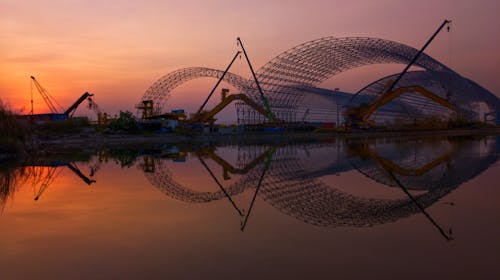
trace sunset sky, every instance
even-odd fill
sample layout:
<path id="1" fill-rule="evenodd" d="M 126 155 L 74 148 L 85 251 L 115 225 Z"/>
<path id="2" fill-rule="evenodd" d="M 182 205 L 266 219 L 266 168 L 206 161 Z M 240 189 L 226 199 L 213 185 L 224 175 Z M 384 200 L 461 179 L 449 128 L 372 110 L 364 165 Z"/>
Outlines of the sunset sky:
<path id="1" fill-rule="evenodd" d="M 213 0 L 209 1 L 171 0 L 158 1 L 78 0 L 39 1 L 31 0 L 0 0 L 0 99 L 14 110 L 29 112 L 30 89 L 29 75 L 34 75 L 47 90 L 66 108 L 85 91 L 94 92 L 96 101 L 104 111 L 115 113 L 119 110 L 132 110 L 147 88 L 156 80 L 169 72 L 183 67 L 200 66 L 224 69 L 236 49 L 236 37 L 241 36 L 256 69 L 280 53 L 299 44 L 325 36 L 363 36 L 385 38 L 420 48 L 445 18 L 453 19 L 452 33 L 442 32 L 426 52 L 466 77 L 470 78 L 500 97 L 500 0 L 483 0 L 403 1 L 399 0 L 361 1 L 300 1 L 296 0 L 262 1 Z M 355 91 L 381 75 L 401 71 L 403 65 L 387 67 L 370 67 L 348 71 L 325 83 L 325 87 L 340 87 L 344 90 Z M 173 94 L 172 102 L 178 102 L 177 107 L 187 104 L 200 104 L 215 80 L 187 83 Z M 48 112 L 37 92 L 35 98 L 35 113 Z"/>

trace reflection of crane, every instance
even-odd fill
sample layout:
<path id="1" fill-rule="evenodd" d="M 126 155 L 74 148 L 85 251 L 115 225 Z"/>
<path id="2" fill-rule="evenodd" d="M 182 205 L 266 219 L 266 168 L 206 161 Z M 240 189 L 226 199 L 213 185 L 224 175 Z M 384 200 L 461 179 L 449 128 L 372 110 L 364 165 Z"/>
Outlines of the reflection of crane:
<path id="1" fill-rule="evenodd" d="M 384 170 L 394 172 L 404 176 L 422 176 L 436 167 L 446 162 L 450 161 L 452 157 L 455 153 L 455 149 L 444 153 L 440 156 L 433 160 L 417 168 L 410 168 L 412 169 L 402 167 L 395 163 L 383 157 L 376 152 L 371 149 L 367 143 L 362 143 L 364 144 L 351 148 L 354 152 L 356 154 L 362 157 L 369 157 L 374 159 Z"/>
<path id="2" fill-rule="evenodd" d="M 32 166 L 31 175 L 33 178 L 32 185 L 34 193 L 34 201 L 38 201 L 40 197 L 45 191 L 48 187 L 48 186 L 52 184 L 55 179 L 60 173 L 61 169 L 56 173 L 58 168 L 50 166 L 46 169 L 42 167 L 38 166 Z"/>
<path id="3" fill-rule="evenodd" d="M 407 189 L 396 177 L 392 172 L 393 171 L 389 170 L 387 171 L 390 176 L 403 191 L 409 198 L 419 209 L 424 215 L 448 242 L 449 241 L 453 240 L 452 233 L 451 229 L 450 228 L 449 233 L 450 235 L 446 234 L 446 233 L 442 228 L 432 217 L 418 201 Z"/>
<path id="4" fill-rule="evenodd" d="M 241 224 L 241 228 L 240 226 L 241 231 L 244 231 L 251 213 L 258 193 L 262 185 L 263 180 L 266 174 L 270 167 L 272 160 L 273 162 L 273 157 L 275 150 L 273 147 L 268 154 L 268 156 L 266 162 L 259 179 L 256 188 L 251 202 L 249 207 L 248 212 Z"/>
<path id="5" fill-rule="evenodd" d="M 450 161 L 455 151 L 455 150 L 445 153 L 434 160 L 418 168 L 410 169 L 404 168 L 389 160 L 382 157 L 375 151 L 371 150 L 367 143 L 363 143 L 356 151 L 361 157 L 370 157 L 375 159 L 392 181 L 394 181 L 408 197 L 418 208 L 447 241 L 453 240 L 453 236 L 447 234 L 435 220 L 431 216 L 413 195 L 408 190 L 394 174 L 397 173 L 403 176 L 421 176 L 445 162 Z M 351 162 L 354 168 L 361 172 L 362 171 Z"/>
<path id="6" fill-rule="evenodd" d="M 83 181 L 89 186 L 97 181 L 92 179 L 91 179 L 86 176 L 81 172 L 76 163 L 65 163 L 61 164 L 57 163 L 52 165 L 31 165 L 30 176 L 32 176 L 32 186 L 35 193 L 34 196 L 34 200 L 38 201 L 41 196 L 45 191 L 54 181 L 62 171 L 59 167 L 66 166 Z"/>
<path id="7" fill-rule="evenodd" d="M 236 174 L 240 174 L 240 175 L 248 173 L 252 169 L 266 157 L 270 153 L 270 149 L 254 159 L 248 164 L 243 168 L 238 168 L 240 169 L 234 167 L 222 158 L 215 154 L 214 150 L 210 149 L 204 149 L 197 152 L 199 156 L 207 156 L 218 164 L 223 168 L 223 177 L 225 181 L 231 179 L 228 173 Z"/>
<path id="8" fill-rule="evenodd" d="M 229 179 L 229 177 L 226 178 L 227 174 L 227 168 L 232 168 L 232 170 L 236 172 L 241 172 L 238 174 L 246 174 L 265 158 L 267 155 L 267 159 L 259 179 L 252 199 L 246 215 L 240 209 L 233 200 L 231 196 L 222 185 L 217 178 L 213 173 L 205 162 L 200 154 L 197 155 L 200 161 L 210 175 L 230 202 L 235 210 L 237 211 L 240 217 L 244 217 L 241 223 L 240 229 L 243 231 L 245 228 L 254 205 L 258 192 L 262 185 L 263 179 L 271 164 L 275 148 L 271 148 L 260 156 L 256 158 L 249 164 L 245 168 L 241 169 L 235 169 L 228 163 L 224 160 L 213 153 L 214 152 L 207 154 L 218 163 L 223 166 L 224 170 L 224 179 Z"/>
<path id="9" fill-rule="evenodd" d="M 450 172 L 456 167 L 447 164 L 444 156 L 423 163 L 419 160 L 411 163 L 421 163 L 416 168 L 411 167 L 401 173 L 424 174 L 420 177 L 410 176 L 409 180 L 412 181 L 432 175 L 433 171 L 440 171 L 445 163 L 448 172 L 441 176 L 438 185 L 434 185 L 434 181 L 424 181 L 425 191 L 418 194 L 410 193 L 411 197 L 407 196 L 393 199 L 361 197 L 341 190 L 306 171 L 307 167 L 315 164 L 308 161 L 304 162 L 301 153 L 296 152 L 302 145 L 295 144 L 276 151 L 273 155 L 273 161 L 262 182 L 257 195 L 272 206 L 286 214 L 307 223 L 319 226 L 338 227 L 346 226 L 351 227 L 370 227 L 386 223 L 395 222 L 400 219 L 419 213 L 431 206 L 457 188 L 464 182 L 481 172 L 493 162 L 489 157 L 484 161 L 474 162 L 473 166 L 466 166 L 467 170 L 459 170 L 463 173 L 456 177 Z M 249 189 L 255 190 L 262 176 L 263 162 L 252 169 L 229 185 L 221 187 L 218 183 L 220 190 L 215 191 L 197 191 L 197 186 L 185 186 L 174 180 L 172 171 L 168 169 L 163 160 L 158 160 L 154 171 L 144 174 L 151 183 L 165 194 L 173 198 L 189 203 L 207 203 L 223 199 L 231 199 Z M 346 158 L 354 168 L 374 180 L 388 186 L 392 186 L 396 183 L 384 170 L 380 171 L 380 164 L 374 160 L 367 160 L 361 155 L 360 159 L 364 167 L 355 166 L 354 161 L 349 160 L 355 155 L 347 153 Z M 362 169 L 377 170 L 377 176 L 389 177 L 390 182 L 383 182 Z M 396 171 L 389 169 L 407 190 L 411 188 Z M 259 155 L 256 151 L 262 152 L 263 146 L 248 147 L 253 151 L 251 159 Z M 451 148 L 455 151 L 452 158 L 457 158 L 460 150 Z M 419 143 L 418 148 L 424 148 L 426 143 Z M 250 150 L 244 149 L 242 157 L 246 158 L 245 154 Z M 428 158 L 428 153 L 424 150 L 424 160 Z M 247 208 L 245 216 L 250 213 L 252 208 Z M 240 208 L 235 207 L 241 219 Z M 461 147 L 469 149 L 474 147 L 466 145 Z M 189 151 L 197 155 L 199 151 Z M 494 154 L 495 162 L 499 156 Z M 404 153 L 399 154 L 406 160 Z M 432 152 L 438 150 L 433 146 Z M 439 168 L 437 162 L 442 162 Z M 445 233 L 450 238 L 451 234 Z"/>
<path id="10" fill-rule="evenodd" d="M 86 92 L 69 107 L 65 111 L 62 107 L 50 93 L 38 82 L 34 76 L 31 76 L 32 81 L 35 86 L 42 97 L 46 104 L 49 108 L 52 114 L 62 114 L 59 112 L 63 111 L 62 115 L 66 117 L 72 117 L 78 107 L 84 100 L 89 99 L 93 94 Z M 56 104 L 60 109 L 56 108 Z"/>

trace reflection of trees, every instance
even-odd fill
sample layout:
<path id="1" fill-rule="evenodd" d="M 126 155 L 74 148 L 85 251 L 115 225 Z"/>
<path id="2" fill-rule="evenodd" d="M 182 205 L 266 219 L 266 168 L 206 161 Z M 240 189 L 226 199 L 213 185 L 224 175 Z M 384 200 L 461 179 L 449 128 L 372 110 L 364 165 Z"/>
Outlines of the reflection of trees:
<path id="1" fill-rule="evenodd" d="M 26 182 L 28 177 L 29 177 L 27 168 L 8 168 L 0 171 L 0 208 L 2 211 L 9 198 L 11 199 L 18 188 Z"/>
<path id="2" fill-rule="evenodd" d="M 113 160 L 123 168 L 128 167 L 126 168 L 133 166 L 136 162 L 139 155 L 139 151 L 134 149 L 109 149 L 105 151 L 100 153 L 100 156 L 107 159 L 111 159 Z"/>

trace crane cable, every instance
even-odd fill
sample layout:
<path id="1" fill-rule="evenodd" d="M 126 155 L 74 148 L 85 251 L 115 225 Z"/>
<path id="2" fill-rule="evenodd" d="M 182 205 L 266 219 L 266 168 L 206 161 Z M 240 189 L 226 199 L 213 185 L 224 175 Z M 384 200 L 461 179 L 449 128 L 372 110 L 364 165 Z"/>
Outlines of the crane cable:
<path id="1" fill-rule="evenodd" d="M 450 68 L 452 68 L 452 64 L 453 48 L 453 29 L 452 22 L 449 22 L 447 28 L 447 32 L 450 33 L 449 38 L 449 64 Z"/>
<path id="2" fill-rule="evenodd" d="M 33 93 L 33 83 L 34 82 L 30 81 L 30 95 L 31 101 L 30 99 L 31 106 L 31 110 L 30 114 L 33 118 L 34 112 L 34 108 Z"/>

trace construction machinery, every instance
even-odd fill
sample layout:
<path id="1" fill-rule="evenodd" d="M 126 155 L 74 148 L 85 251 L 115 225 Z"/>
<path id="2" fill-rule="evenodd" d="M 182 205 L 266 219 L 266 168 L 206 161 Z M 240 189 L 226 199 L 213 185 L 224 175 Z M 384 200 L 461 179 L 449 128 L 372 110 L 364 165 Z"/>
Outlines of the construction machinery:
<path id="1" fill-rule="evenodd" d="M 233 101 L 237 100 L 245 103 L 264 116 L 272 123 L 276 123 L 276 119 L 271 111 L 269 103 L 263 92 L 246 51 L 240 38 L 238 36 L 237 41 L 237 45 L 241 47 L 241 51 L 238 50 L 213 88 L 196 113 L 192 117 L 189 122 L 211 123 L 212 125 L 215 121 L 214 116 Z M 251 72 L 263 103 L 264 107 L 261 106 L 244 94 L 240 94 L 228 95 L 229 89 L 222 89 L 221 94 L 222 99 L 220 103 L 216 105 L 213 109 L 207 112 L 203 111 L 204 108 L 215 91 L 224 78 L 227 73 L 230 69 L 237 57 L 241 55 L 243 53 L 246 59 L 249 68 Z"/>
<path id="2" fill-rule="evenodd" d="M 221 76 L 204 101 L 195 113 L 188 119 L 183 110 L 175 110 L 170 113 L 162 114 L 160 113 L 161 109 L 158 104 L 154 104 L 154 100 L 144 100 L 135 107 L 141 111 L 141 120 L 150 120 L 159 118 L 176 120 L 189 126 L 208 124 L 213 125 L 216 120 L 214 116 L 222 110 L 233 101 L 239 101 L 245 103 L 269 120 L 270 123 L 276 123 L 277 120 L 271 111 L 269 103 L 263 92 L 246 51 L 240 38 L 238 36 L 237 41 L 237 45 L 242 49 L 237 51 Z M 208 111 L 204 110 L 205 107 L 212 96 L 238 57 L 241 57 L 241 54 L 244 54 L 255 83 L 256 87 L 259 92 L 263 106 L 258 104 L 255 100 L 242 93 L 229 95 L 229 89 L 222 89 L 221 95 L 221 102 L 216 105 L 215 107 Z"/>
<path id="3" fill-rule="evenodd" d="M 418 93 L 431 100 L 453 111 L 457 110 L 450 104 L 448 100 L 444 99 L 424 88 L 417 85 L 396 88 L 397 84 L 409 69 L 417 60 L 427 47 L 444 27 L 448 25 L 448 32 L 450 28 L 449 25 L 452 22 L 449 20 L 445 20 L 414 57 L 406 66 L 395 81 L 389 81 L 385 89 L 380 93 L 380 97 L 374 102 L 370 104 L 364 103 L 356 107 L 348 108 L 345 113 L 347 118 L 346 127 L 348 129 L 369 129 L 374 127 L 375 123 L 371 120 L 369 118 L 377 109 L 404 93 Z"/>
<path id="4" fill-rule="evenodd" d="M 240 101 L 248 105 L 268 119 L 272 123 L 276 123 L 277 120 L 271 111 L 269 103 L 263 92 L 246 51 L 240 38 L 238 36 L 237 41 L 237 45 L 241 47 L 241 51 L 238 50 L 213 88 L 198 110 L 187 122 L 190 123 L 206 123 L 213 124 L 217 120 L 213 117 L 233 101 Z M 228 95 L 230 89 L 221 89 L 221 102 L 217 104 L 214 108 L 208 111 L 203 110 L 216 89 L 222 81 L 236 59 L 243 53 L 253 77 L 257 88 L 260 94 L 261 99 L 264 106 L 259 105 L 256 102 L 246 95 L 241 93 L 237 94 Z"/>
<path id="5" fill-rule="evenodd" d="M 405 93 L 418 93 L 427 98 L 456 113 L 456 109 L 448 100 L 441 97 L 422 87 L 417 85 L 418 86 L 412 86 L 400 87 L 395 90 L 385 92 L 374 102 L 370 104 L 364 103 L 356 107 L 348 108 L 345 113 L 347 117 L 348 121 L 346 125 L 350 128 L 365 129 L 369 129 L 375 126 L 373 121 L 368 118 L 379 108 Z M 388 84 L 394 84 L 391 80 Z"/>
<path id="6" fill-rule="evenodd" d="M 209 111 L 199 111 L 193 115 L 190 119 L 186 120 L 187 122 L 192 123 L 196 122 L 201 123 L 205 123 L 212 124 L 216 121 L 215 116 L 233 101 L 238 101 L 243 102 L 248 105 L 255 110 L 265 117 L 268 117 L 268 111 L 263 107 L 255 102 L 250 98 L 246 95 L 241 93 L 237 94 L 228 94 L 230 89 L 223 88 L 221 91 L 221 101 Z M 275 121 L 278 119 L 274 118 L 272 119 Z"/>
<path id="7" fill-rule="evenodd" d="M 93 94 L 86 92 L 81 96 L 69 107 L 65 111 L 63 108 L 49 92 L 38 82 L 34 76 L 31 76 L 32 83 L 33 83 L 51 112 L 54 117 L 53 119 L 62 120 L 72 117 L 75 112 L 81 103 L 87 99 L 91 102 L 91 98 Z M 33 107 L 32 109 L 32 116 L 33 114 Z M 33 103 L 33 99 L 31 102 Z"/>

